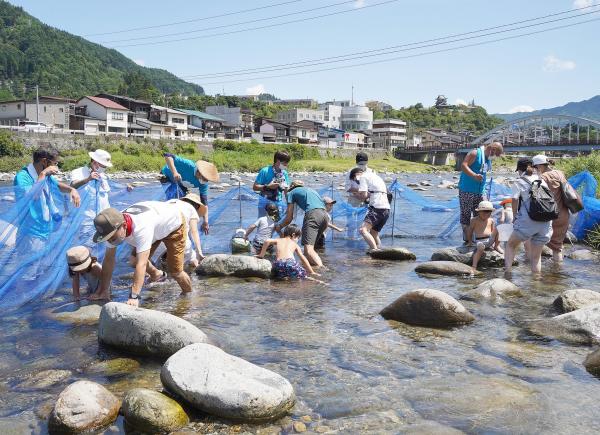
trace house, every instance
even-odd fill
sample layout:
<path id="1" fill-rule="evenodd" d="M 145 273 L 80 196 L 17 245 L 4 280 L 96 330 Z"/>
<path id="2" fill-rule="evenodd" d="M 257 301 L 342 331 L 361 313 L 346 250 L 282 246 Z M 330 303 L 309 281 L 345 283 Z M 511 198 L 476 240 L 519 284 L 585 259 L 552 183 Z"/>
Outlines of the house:
<path id="1" fill-rule="evenodd" d="M 290 127 L 290 141 L 305 144 L 318 144 L 318 134 L 320 123 L 314 121 L 306 120 L 294 123 Z"/>
<path id="2" fill-rule="evenodd" d="M 51 127 L 62 129 L 69 128 L 69 123 L 70 115 L 74 112 L 75 100 L 61 97 L 49 96 L 40 96 L 38 100 L 34 99 L 30 100 L 15 100 L 0 103 L 0 125 L 19 125 L 19 121 L 30 121 L 39 122 Z"/>
<path id="3" fill-rule="evenodd" d="M 91 96 L 87 96 L 78 100 L 75 106 L 75 112 L 72 120 L 70 120 L 70 125 L 82 127 L 84 128 L 70 128 L 73 129 L 86 131 L 94 126 L 98 128 L 97 133 L 104 134 L 117 134 L 127 136 L 128 122 L 128 109 L 109 99 L 100 97 Z"/>
<path id="4" fill-rule="evenodd" d="M 329 148 L 334 148 L 341 147 L 343 142 L 345 131 L 337 128 L 332 128 L 325 125 L 320 125 L 318 132 L 319 146 Z"/>
<path id="5" fill-rule="evenodd" d="M 324 110 L 313 109 L 305 108 L 296 108 L 292 109 L 281 111 L 276 114 L 277 121 L 285 123 L 292 124 L 305 120 L 309 120 L 322 123 L 324 122 L 325 113 Z"/>
<path id="6" fill-rule="evenodd" d="M 162 106 L 152 105 L 149 116 L 149 121 L 157 124 L 161 124 L 170 127 L 164 130 L 164 134 L 169 137 L 183 139 L 187 139 L 188 135 L 188 131 L 187 114 L 181 111 Z"/>
<path id="7" fill-rule="evenodd" d="M 407 139 L 406 132 L 406 122 L 401 120 L 388 118 L 389 119 L 379 119 L 373 121 L 372 140 L 374 148 L 386 149 L 391 151 L 397 148 L 405 148 Z"/>
<path id="8" fill-rule="evenodd" d="M 458 148 L 463 142 L 463 135 L 448 132 L 438 128 L 433 128 L 423 132 L 421 135 L 421 148 L 429 149 L 446 148 Z"/>
<path id="9" fill-rule="evenodd" d="M 250 110 L 237 107 L 222 106 L 207 106 L 205 110 L 208 114 L 215 116 L 224 120 L 224 129 L 226 138 L 239 139 L 246 137 L 251 137 L 254 128 L 253 121 L 253 115 Z"/>
<path id="10" fill-rule="evenodd" d="M 287 143 L 290 139 L 290 125 L 285 123 L 278 122 L 268 118 L 262 117 L 254 119 L 256 138 L 265 142 Z"/>
<path id="11" fill-rule="evenodd" d="M 188 129 L 192 130 L 196 129 L 200 129 L 202 136 L 198 136 L 212 139 L 225 137 L 223 130 L 223 125 L 225 121 L 221 118 L 201 111 L 177 108 L 177 110 L 187 114 L 188 118 Z M 194 133 L 195 137 L 198 133 Z"/>
<path id="12" fill-rule="evenodd" d="M 134 135 L 144 135 L 149 134 L 149 130 L 137 123 L 137 119 L 148 120 L 152 104 L 144 100 L 140 100 L 125 96 L 102 93 L 95 96 L 98 97 L 109 99 L 128 109 L 128 133 Z"/>

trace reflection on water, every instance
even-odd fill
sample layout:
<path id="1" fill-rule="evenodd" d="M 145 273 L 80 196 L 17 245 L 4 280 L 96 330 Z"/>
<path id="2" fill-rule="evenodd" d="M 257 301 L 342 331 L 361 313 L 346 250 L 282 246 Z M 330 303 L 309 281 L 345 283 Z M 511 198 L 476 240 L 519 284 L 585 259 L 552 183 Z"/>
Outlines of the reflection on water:
<path id="1" fill-rule="evenodd" d="M 472 288 L 484 279 L 501 276 L 501 271 L 488 271 L 485 278 L 469 279 L 446 277 L 432 279 L 414 274 L 414 263 L 392 263 L 368 259 L 362 242 L 335 237 L 322 256 L 329 269 L 322 274 L 327 287 L 306 281 L 298 284 L 229 278 L 194 279 L 194 293 L 182 297 L 171 282 L 145 289 L 144 306 L 180 316 L 204 330 L 213 342 L 228 352 L 280 373 L 293 383 L 299 401 L 291 416 L 267 425 L 238 425 L 198 416 L 188 429 L 203 432 L 292 432 L 292 422 L 302 420 L 313 432 L 438 433 L 599 433 L 600 423 L 596 410 L 600 395 L 597 380 L 587 373 L 580 364 L 591 349 L 530 337 L 522 327 L 527 320 L 556 314 L 550 306 L 554 297 L 565 288 L 594 288 L 600 275 L 595 264 L 568 260 L 560 270 L 554 270 L 551 262 L 544 265 L 545 274 L 539 281 L 531 278 L 525 265 L 516 268 L 512 280 L 525 291 L 523 297 L 487 302 L 469 297 Z M 41 313 L 70 299 L 67 290 L 61 290 L 49 301 L 41 302 L 2 318 L 3 333 L 0 345 L 0 433 L 45 432 L 46 418 L 58 393 L 75 379 L 90 379 L 104 384 L 119 396 L 132 387 L 161 388 L 159 376 L 161 361 L 127 355 L 98 345 L 95 326 L 63 324 Z M 417 328 L 384 320 L 376 314 L 386 305 L 408 290 L 427 287 L 442 290 L 461 300 L 477 319 L 472 325 L 448 330 Z M 415 252 L 419 261 L 428 260 L 432 250 L 459 242 L 417 238 L 385 239 L 384 243 L 401 245 Z M 218 252 L 217 245 L 224 246 L 239 217 L 235 206 L 230 226 L 225 218 L 213 227 L 208 252 Z M 409 210 L 404 203 L 398 211 L 404 229 L 416 231 L 422 229 L 418 210 Z M 127 294 L 126 279 L 122 278 L 114 296 L 123 302 Z M 244 224 L 252 222 L 253 203 L 244 204 Z M 124 433 L 123 424 L 119 419 L 107 433 Z M 455 194 L 456 190 L 444 194 L 445 198 Z M 34 376 L 46 370 L 40 380 Z M 122 267 L 120 276 L 130 271 Z"/>

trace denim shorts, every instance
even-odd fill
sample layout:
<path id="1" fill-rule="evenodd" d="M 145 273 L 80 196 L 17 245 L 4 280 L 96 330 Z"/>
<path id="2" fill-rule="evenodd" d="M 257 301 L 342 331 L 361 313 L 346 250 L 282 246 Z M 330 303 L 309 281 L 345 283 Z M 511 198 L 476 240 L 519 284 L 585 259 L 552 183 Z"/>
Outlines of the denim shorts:
<path id="1" fill-rule="evenodd" d="M 531 240 L 532 243 L 538 245 L 544 245 L 548 243 L 552 236 L 552 222 L 538 222 L 531 220 L 526 211 L 523 213 L 519 213 L 513 224 L 513 234 L 522 241 Z"/>

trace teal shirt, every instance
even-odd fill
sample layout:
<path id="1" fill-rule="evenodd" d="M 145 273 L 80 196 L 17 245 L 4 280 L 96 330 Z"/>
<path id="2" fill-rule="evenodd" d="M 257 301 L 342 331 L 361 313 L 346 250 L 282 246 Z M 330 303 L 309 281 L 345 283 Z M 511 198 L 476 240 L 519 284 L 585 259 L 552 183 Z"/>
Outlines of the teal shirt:
<path id="1" fill-rule="evenodd" d="M 472 193 L 483 194 L 486 181 L 486 174 L 491 168 L 491 162 L 489 159 L 485 159 L 485 155 L 481 146 L 477 150 L 477 154 L 474 162 L 469 167 L 475 174 L 480 174 L 484 177 L 481 182 L 474 179 L 463 172 L 461 172 L 458 187 L 459 191 Z"/>
<path id="2" fill-rule="evenodd" d="M 183 181 L 187 182 L 199 189 L 200 195 L 207 195 L 209 188 L 208 183 L 202 183 L 195 177 L 196 169 L 196 164 L 194 161 L 175 155 L 169 153 L 164 155 L 173 158 L 175 168 L 181 176 Z M 171 171 L 167 165 L 165 165 L 160 172 L 168 178 L 171 182 L 175 182 Z"/>
<path id="3" fill-rule="evenodd" d="M 262 185 L 268 185 L 276 178 L 276 174 L 272 165 L 264 167 L 260 170 L 255 180 L 256 183 Z M 282 190 L 276 191 L 261 192 L 261 195 L 266 197 L 271 200 L 276 201 L 282 201 Z M 289 187 L 290 182 L 288 173 L 286 170 L 282 170 L 280 175 L 285 181 Z"/>
<path id="4" fill-rule="evenodd" d="M 319 194 L 314 190 L 310 188 L 304 187 L 297 187 L 287 194 L 287 201 L 289 205 L 293 204 L 297 204 L 304 212 L 308 212 L 314 209 L 325 209 L 325 205 Z"/>

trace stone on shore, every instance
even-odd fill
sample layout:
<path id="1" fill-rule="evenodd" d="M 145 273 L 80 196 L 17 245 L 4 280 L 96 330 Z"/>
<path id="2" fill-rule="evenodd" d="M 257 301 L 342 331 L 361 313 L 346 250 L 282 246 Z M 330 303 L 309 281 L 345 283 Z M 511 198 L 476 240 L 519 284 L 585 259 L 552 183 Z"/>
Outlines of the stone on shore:
<path id="1" fill-rule="evenodd" d="M 536 335 L 553 338 L 567 343 L 591 345 L 600 341 L 600 304 L 596 304 L 564 314 L 547 319 L 536 320 L 529 323 L 528 329 Z"/>
<path id="2" fill-rule="evenodd" d="M 98 330 L 98 338 L 102 343 L 117 347 L 132 353 L 164 357 L 170 356 L 182 348 L 193 343 L 203 343 L 208 341 L 206 335 L 199 329 L 190 323 L 180 318 L 167 313 L 153 310 L 133 307 L 122 303 L 112 302 L 105 305 L 102 310 Z"/>
<path id="3" fill-rule="evenodd" d="M 509 296 L 521 296 L 522 294 L 521 289 L 508 280 L 500 278 L 496 278 L 484 282 L 478 285 L 475 289 L 476 295 L 482 298 L 499 298 Z"/>
<path id="4" fill-rule="evenodd" d="M 156 391 L 141 388 L 137 388 L 127 392 L 123 399 L 121 411 L 125 419 L 128 430 L 132 430 L 138 432 L 154 434 L 157 433 L 169 433 L 177 430 L 186 425 L 190 420 L 181 405 L 174 400 Z"/>
<path id="5" fill-rule="evenodd" d="M 250 256 L 219 254 L 215 254 L 206 257 L 200 264 L 196 270 L 197 275 L 216 276 L 256 277 L 261 278 L 270 278 L 272 270 L 271 263 L 267 260 Z"/>
<path id="6" fill-rule="evenodd" d="M 475 247 L 460 246 L 462 247 L 454 248 L 450 247 L 437 250 L 432 254 L 431 261 L 454 261 L 469 265 L 472 265 L 472 259 Z M 504 256 L 498 252 L 493 250 L 491 251 L 485 251 L 479 262 L 478 266 L 483 267 L 499 268 L 504 267 Z M 516 261 L 512 264 L 517 265 Z"/>
<path id="7" fill-rule="evenodd" d="M 79 307 L 74 303 L 70 303 L 47 312 L 48 316 L 63 323 L 84 324 L 94 324 L 98 322 L 102 307 L 101 305 L 92 304 Z"/>
<path id="8" fill-rule="evenodd" d="M 369 250 L 368 253 L 373 259 L 388 260 L 397 261 L 416 260 L 416 255 L 410 251 L 404 248 L 400 247 L 388 247 L 375 250 Z"/>
<path id="9" fill-rule="evenodd" d="M 552 249 L 545 245 L 544 245 L 542 249 L 542 257 L 550 258 L 553 257 L 553 253 Z"/>
<path id="10" fill-rule="evenodd" d="M 600 349 L 597 350 L 588 355 L 584 361 L 584 365 L 587 371 L 591 374 L 595 376 L 600 376 Z"/>
<path id="11" fill-rule="evenodd" d="M 169 358 L 162 367 L 161 380 L 165 388 L 201 411 L 224 418 L 247 421 L 262 421 L 275 419 L 283 415 L 293 407 L 295 400 L 293 387 L 287 380 L 278 374 L 226 353 L 219 348 L 206 344 L 194 344 L 184 348 Z"/>
<path id="12" fill-rule="evenodd" d="M 554 300 L 554 306 L 563 313 L 571 312 L 590 305 L 599 304 L 600 302 L 600 293 L 598 292 L 586 289 L 571 289 L 563 292 Z"/>
<path id="13" fill-rule="evenodd" d="M 452 261 L 430 261 L 419 264 L 415 269 L 416 272 L 426 274 L 430 274 L 452 276 L 464 276 L 471 275 L 473 271 L 471 267 L 463 263 Z M 482 273 L 478 271 L 474 271 L 476 276 Z"/>
<path id="14" fill-rule="evenodd" d="M 574 260 L 587 261 L 597 260 L 599 256 L 595 253 L 587 249 L 581 249 L 573 251 L 566 255 L 569 258 Z"/>
<path id="15" fill-rule="evenodd" d="M 460 303 L 450 295 L 441 291 L 430 289 L 417 289 L 404 294 L 382 310 L 380 313 L 385 319 L 398 321 L 412 325 L 436 327 L 447 327 L 470 323 L 475 320 L 474 316 Z"/>
<path id="16" fill-rule="evenodd" d="M 49 433 L 76 433 L 97 431 L 112 423 L 117 417 L 121 403 L 114 395 L 101 385 L 89 381 L 81 380 L 70 385 L 60 393 L 50 416 Z"/>

